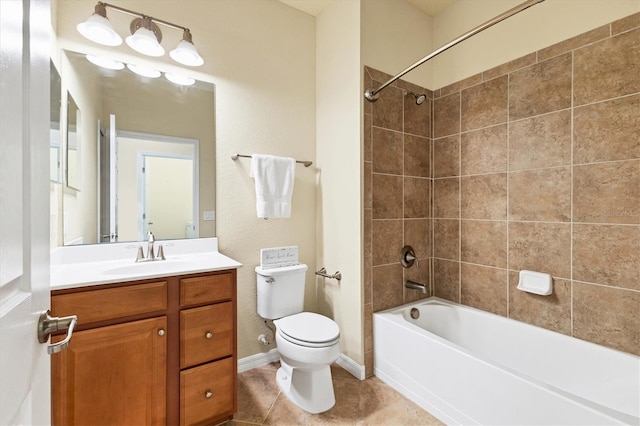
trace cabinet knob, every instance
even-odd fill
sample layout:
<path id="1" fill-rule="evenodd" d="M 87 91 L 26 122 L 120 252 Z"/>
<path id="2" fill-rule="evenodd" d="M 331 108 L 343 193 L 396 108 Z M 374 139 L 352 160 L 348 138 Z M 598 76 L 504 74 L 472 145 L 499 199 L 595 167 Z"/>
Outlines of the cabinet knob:
<path id="1" fill-rule="evenodd" d="M 213 334 L 209 331 L 207 331 L 205 335 L 205 336 L 207 339 L 211 339 L 213 336 Z"/>
<path id="2" fill-rule="evenodd" d="M 164 336 L 165 334 L 165 330 L 163 329 L 159 329 L 158 331 L 158 335 L 160 336 Z"/>
<path id="3" fill-rule="evenodd" d="M 204 395 L 206 399 L 210 399 L 213 395 L 213 394 L 210 390 L 206 390 Z"/>

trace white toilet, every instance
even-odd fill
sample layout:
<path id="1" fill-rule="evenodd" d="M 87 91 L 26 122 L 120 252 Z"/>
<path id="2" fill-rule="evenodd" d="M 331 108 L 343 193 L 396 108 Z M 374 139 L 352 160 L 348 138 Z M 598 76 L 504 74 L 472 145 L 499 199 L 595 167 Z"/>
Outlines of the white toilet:
<path id="1" fill-rule="evenodd" d="M 268 268 L 256 267 L 257 279 L 257 311 L 262 318 L 274 320 L 276 328 L 276 343 L 281 359 L 281 366 L 276 373 L 276 381 L 281 391 L 290 400 L 301 408 L 311 413 L 320 413 L 331 409 L 335 403 L 335 396 L 331 377 L 330 364 L 340 356 L 339 327 L 334 321 L 322 315 L 303 311 L 306 264 Z"/>

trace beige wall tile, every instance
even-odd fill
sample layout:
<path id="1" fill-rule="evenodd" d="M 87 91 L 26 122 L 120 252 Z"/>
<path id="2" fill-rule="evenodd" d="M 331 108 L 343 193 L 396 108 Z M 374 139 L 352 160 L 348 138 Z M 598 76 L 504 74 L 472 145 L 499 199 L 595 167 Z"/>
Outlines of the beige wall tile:
<path id="1" fill-rule="evenodd" d="M 430 179 L 426 178 L 422 178 L 404 177 L 404 218 L 425 218 L 430 217 L 430 202 L 431 198 Z"/>
<path id="2" fill-rule="evenodd" d="M 573 281 L 573 333 L 575 337 L 634 354 L 640 355 L 640 306 L 640 292 L 582 283 Z"/>
<path id="3" fill-rule="evenodd" d="M 509 170 L 515 170 L 554 167 L 558 166 L 571 165 L 571 110 L 561 111 L 513 122 L 509 126 Z"/>
<path id="4" fill-rule="evenodd" d="M 560 167 L 562 168 L 545 169 L 522 171 L 509 173 L 509 220 L 526 220 L 567 222 L 571 220 L 571 172 L 570 167 Z"/>
<path id="5" fill-rule="evenodd" d="M 401 131 L 403 130 L 403 120 L 402 116 L 404 96 L 403 95 L 403 90 L 393 86 L 388 86 L 384 92 L 384 96 L 381 95 L 378 100 L 372 103 L 373 126 L 392 130 Z M 374 85 L 379 86 L 374 79 Z"/>
<path id="6" fill-rule="evenodd" d="M 364 257 L 372 257 L 372 209 L 364 209 L 363 218 L 363 253 Z"/>
<path id="7" fill-rule="evenodd" d="M 416 103 L 416 98 L 412 95 L 408 94 L 404 96 L 404 132 L 409 134 L 422 136 L 425 137 L 430 137 L 432 100 L 428 99 L 418 106 Z M 422 90 L 414 90 L 411 92 L 418 94 L 426 94 L 426 91 Z"/>
<path id="8" fill-rule="evenodd" d="M 640 290 L 640 226 L 595 225 L 573 224 L 573 279 L 583 281 Z"/>
<path id="9" fill-rule="evenodd" d="M 459 260 L 460 223 L 460 220 L 438 219 L 433 220 L 434 225 L 434 248 L 433 246 L 434 257 L 453 260 Z"/>
<path id="10" fill-rule="evenodd" d="M 500 76 L 507 74 L 516 70 L 527 66 L 536 63 L 537 54 L 534 52 L 529 54 L 493 68 L 483 72 L 484 82 Z"/>
<path id="11" fill-rule="evenodd" d="M 364 114 L 363 133 L 363 161 L 372 161 L 372 118 L 371 114 Z"/>
<path id="12" fill-rule="evenodd" d="M 511 270 L 509 282 L 509 317 L 516 320 L 524 322 L 568 335 L 571 335 L 571 281 L 560 279 L 553 279 L 553 292 L 550 296 L 545 296 L 533 294 L 523 291 L 517 289 L 519 277 L 519 273 Z"/>
<path id="13" fill-rule="evenodd" d="M 509 269 L 516 270 L 530 270 L 539 272 L 548 273 L 555 277 L 571 278 L 571 224 L 544 223 L 540 222 L 509 222 L 508 247 Z"/>
<path id="14" fill-rule="evenodd" d="M 460 92 L 455 93 L 434 100 L 433 109 L 434 107 L 434 137 L 438 138 L 455 134 L 460 132 Z"/>
<path id="15" fill-rule="evenodd" d="M 573 217 L 575 222 L 640 224 L 640 160 L 632 160 L 610 163 L 594 164 L 579 166 L 574 166 L 573 181 Z"/>
<path id="16" fill-rule="evenodd" d="M 574 51 L 574 105 L 580 105 L 630 94 L 640 92 L 640 43 L 640 29 L 636 29 Z"/>
<path id="17" fill-rule="evenodd" d="M 409 176 L 430 177 L 430 139 L 422 137 L 409 135 L 404 135 L 404 174 Z"/>
<path id="18" fill-rule="evenodd" d="M 393 176 L 377 174 L 374 173 L 372 177 L 372 197 L 373 219 L 381 219 L 402 218 L 403 212 L 403 180 L 402 176 Z"/>
<path id="19" fill-rule="evenodd" d="M 387 264 L 400 262 L 400 254 L 403 243 L 403 220 L 374 220 L 372 226 L 372 238 L 373 254 L 372 256 L 373 266 L 377 266 Z"/>
<path id="20" fill-rule="evenodd" d="M 441 88 L 440 91 L 440 96 L 445 96 L 462 90 L 469 87 L 482 83 L 483 79 L 482 73 L 480 73 Z"/>
<path id="21" fill-rule="evenodd" d="M 434 296 L 460 303 L 460 262 L 440 259 L 434 259 L 433 263 L 434 273 L 433 271 L 434 287 Z"/>
<path id="22" fill-rule="evenodd" d="M 462 219 L 487 219 L 502 220 L 506 219 L 507 209 L 507 177 L 506 173 L 482 175 L 463 177 L 460 180 L 460 190 L 461 206 L 460 213 Z"/>
<path id="23" fill-rule="evenodd" d="M 402 280 L 403 276 L 402 267 L 399 263 L 394 265 L 376 266 L 373 267 L 373 311 L 376 312 L 401 305 L 403 301 L 403 284 Z"/>
<path id="24" fill-rule="evenodd" d="M 434 153 L 433 168 L 433 174 L 434 178 L 442 177 L 457 176 L 460 174 L 460 134 L 435 140 L 433 142 Z"/>
<path id="25" fill-rule="evenodd" d="M 619 20 L 615 21 L 611 24 L 612 30 L 612 35 L 616 35 L 622 32 L 627 31 L 631 29 L 640 27 L 640 12 L 633 14 Z"/>
<path id="26" fill-rule="evenodd" d="M 403 172 L 403 134 L 398 132 L 391 131 L 374 127 L 372 133 L 372 141 L 373 173 L 381 173 L 401 175 Z"/>
<path id="27" fill-rule="evenodd" d="M 461 91 L 461 131 L 467 131 L 504 123 L 507 121 L 507 85 L 508 79 L 506 75 L 474 86 Z"/>
<path id="28" fill-rule="evenodd" d="M 510 120 L 515 120 L 564 109 L 571 106 L 571 54 L 565 54 L 516 71 L 509 75 L 509 114 Z"/>
<path id="29" fill-rule="evenodd" d="M 501 268 L 506 268 L 507 264 L 507 223 L 503 221 L 462 220 L 460 233 L 461 237 L 461 261 Z"/>
<path id="30" fill-rule="evenodd" d="M 610 25 L 607 24 L 603 26 L 571 38 L 538 51 L 538 61 L 543 61 L 550 58 L 570 51 L 609 37 L 610 33 Z"/>
<path id="31" fill-rule="evenodd" d="M 365 303 L 363 311 L 363 318 L 364 340 L 364 346 L 365 352 L 373 351 L 373 307 L 372 303 Z"/>
<path id="32" fill-rule="evenodd" d="M 434 207 L 433 216 L 439 218 L 460 218 L 460 178 L 454 177 L 456 178 L 433 179 L 434 191 L 433 197 Z"/>
<path id="33" fill-rule="evenodd" d="M 372 162 L 364 162 L 363 167 L 363 199 L 365 209 L 372 209 Z"/>
<path id="34" fill-rule="evenodd" d="M 461 175 L 503 172 L 507 170 L 507 125 L 503 124 L 461 134 Z"/>
<path id="35" fill-rule="evenodd" d="M 603 161 L 634 159 L 640 158 L 640 94 L 575 108 L 574 113 L 574 164 L 579 164 Z"/>
<path id="36" fill-rule="evenodd" d="M 503 316 L 507 316 L 507 282 L 508 278 L 506 269 L 505 270 L 461 263 L 461 303 L 476 308 Z"/>
<path id="37" fill-rule="evenodd" d="M 413 247 L 417 258 L 423 260 L 427 260 L 431 255 L 431 219 L 404 219 L 404 238 L 403 245 L 409 245 Z M 400 255 L 398 252 L 398 259 Z"/>
<path id="38" fill-rule="evenodd" d="M 372 283 L 372 257 L 364 257 L 363 262 L 363 293 L 364 303 L 372 303 L 372 296 L 373 292 Z"/>

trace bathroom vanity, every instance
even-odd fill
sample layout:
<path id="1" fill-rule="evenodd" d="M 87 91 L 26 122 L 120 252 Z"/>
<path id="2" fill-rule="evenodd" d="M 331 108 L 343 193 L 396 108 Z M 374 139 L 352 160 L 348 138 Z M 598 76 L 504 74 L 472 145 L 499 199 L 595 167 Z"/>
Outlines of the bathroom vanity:
<path id="1" fill-rule="evenodd" d="M 120 267 L 117 274 L 110 274 L 119 261 L 78 264 L 85 269 L 93 269 L 94 281 L 88 281 L 87 285 L 71 285 L 59 276 L 73 277 L 69 268 L 52 273 L 51 311 L 54 316 L 77 315 L 78 322 L 70 343 L 66 349 L 52 356 L 52 390 L 53 424 L 58 425 L 83 424 L 157 424 L 184 425 L 215 424 L 232 417 L 237 407 L 236 269 L 240 264 L 227 258 L 230 262 L 221 262 L 217 252 L 208 256 L 202 254 L 186 256 L 189 266 L 176 262 L 178 274 L 166 272 L 163 276 L 148 271 L 172 269 L 161 262 Z M 193 272 L 197 256 L 207 257 L 210 270 Z M 61 340 L 64 335 L 52 337 L 52 343 Z M 120 277 L 120 271 L 127 271 L 126 277 Z M 98 266 L 107 263 L 102 272 Z"/>

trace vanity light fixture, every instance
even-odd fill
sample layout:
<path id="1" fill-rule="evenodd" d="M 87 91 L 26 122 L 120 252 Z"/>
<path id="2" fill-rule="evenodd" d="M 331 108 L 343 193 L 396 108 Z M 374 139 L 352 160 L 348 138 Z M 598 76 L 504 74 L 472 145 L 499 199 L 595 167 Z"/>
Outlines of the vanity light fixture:
<path id="1" fill-rule="evenodd" d="M 178 74 L 170 73 L 165 73 L 165 77 L 170 81 L 176 84 L 187 86 L 193 85 L 196 82 L 193 78 Z"/>
<path id="2" fill-rule="evenodd" d="M 124 68 L 124 64 L 121 62 L 107 58 L 99 57 L 93 55 L 87 54 L 86 57 L 88 61 L 100 67 L 112 70 L 121 70 Z"/>
<path id="3" fill-rule="evenodd" d="M 157 78 L 161 76 L 161 72 L 155 69 L 138 65 L 132 64 L 127 64 L 127 68 L 133 72 L 141 76 L 151 78 Z"/>
<path id="4" fill-rule="evenodd" d="M 158 57 L 164 55 L 165 51 L 161 44 L 162 34 L 158 24 L 183 31 L 183 37 L 175 49 L 170 52 L 170 57 L 177 62 L 189 66 L 200 66 L 205 62 L 198 53 L 193 43 L 190 29 L 137 12 L 99 1 L 95 7 L 94 13 L 84 22 L 77 26 L 78 31 L 89 40 L 108 46 L 117 46 L 122 43 L 122 39 L 115 31 L 106 16 L 106 9 L 108 8 L 137 17 L 131 21 L 130 28 L 131 35 L 126 38 L 126 44 L 138 52 L 146 55 Z"/>

